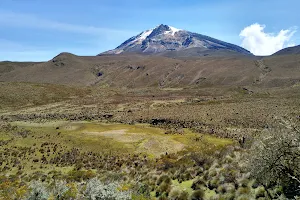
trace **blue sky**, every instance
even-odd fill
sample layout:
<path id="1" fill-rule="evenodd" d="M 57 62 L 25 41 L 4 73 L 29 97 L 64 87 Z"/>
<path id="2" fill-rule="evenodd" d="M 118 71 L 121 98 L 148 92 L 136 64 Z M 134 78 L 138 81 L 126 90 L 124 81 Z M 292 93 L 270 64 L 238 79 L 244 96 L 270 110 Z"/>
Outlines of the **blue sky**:
<path id="1" fill-rule="evenodd" d="M 149 1 L 135 0 L 120 1 L 107 0 L 0 0 L 0 60 L 29 61 L 44 61 L 52 58 L 61 52 L 69 52 L 79 55 L 95 55 L 101 52 L 114 48 L 127 39 L 143 31 L 154 27 L 160 24 L 166 24 L 178 28 L 207 35 L 228 42 L 240 45 L 258 54 L 267 54 L 284 47 L 300 44 L 300 32 L 296 30 L 300 25 L 299 14 L 300 0 L 213 0 L 209 1 L 195 0 L 153 0 Z M 280 34 L 281 30 L 287 31 Z M 256 23 L 257 26 L 250 26 Z"/>

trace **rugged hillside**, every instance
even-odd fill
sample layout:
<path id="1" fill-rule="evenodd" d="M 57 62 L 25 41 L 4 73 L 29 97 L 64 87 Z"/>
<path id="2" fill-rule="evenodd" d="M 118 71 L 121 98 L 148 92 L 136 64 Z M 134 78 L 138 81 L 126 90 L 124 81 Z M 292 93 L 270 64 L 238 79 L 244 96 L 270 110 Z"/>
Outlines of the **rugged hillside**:
<path id="1" fill-rule="evenodd" d="M 22 68 L 37 64 L 39 63 L 31 62 L 16 62 L 6 61 L 2 61 L 4 62 L 0 62 L 0 76 L 3 73 L 5 73 L 16 70 L 20 68 Z"/>
<path id="2" fill-rule="evenodd" d="M 190 48 L 177 51 L 167 51 L 159 53 L 156 55 L 162 56 L 180 59 L 199 59 L 199 57 L 216 57 L 214 58 L 223 57 L 228 57 L 226 58 L 233 57 L 241 57 L 239 56 L 247 57 L 255 59 L 255 56 L 250 54 L 242 54 L 242 56 L 240 52 L 238 52 L 226 49 L 210 49 L 204 50 L 203 48 L 199 47 L 194 47 Z"/>
<path id="3" fill-rule="evenodd" d="M 136 36 L 132 37 L 113 50 L 107 51 L 101 54 L 118 54 L 131 52 L 138 53 L 153 54 L 157 54 L 176 51 L 175 52 L 184 50 L 189 49 L 193 49 L 199 51 L 206 51 L 211 50 L 211 52 L 217 50 L 225 50 L 231 52 L 239 53 L 248 55 L 252 55 L 250 52 L 236 45 L 231 44 L 203 35 L 179 29 L 166 25 L 162 24 L 152 29 L 143 32 Z M 192 54 L 194 54 L 193 51 L 188 51 Z"/>
<path id="4" fill-rule="evenodd" d="M 232 56 L 211 56 L 175 58 L 153 55 L 129 54 L 94 56 L 87 57 L 73 55 L 68 53 L 62 53 L 48 62 L 33 64 L 24 63 L 21 67 L 21 63 L 16 63 L 16 68 L 9 70 L 1 70 L 0 75 L 0 81 L 15 82 L 51 83 L 58 84 L 86 86 L 96 85 L 104 87 L 110 86 L 115 87 L 128 87 L 132 88 L 139 87 L 199 87 L 231 85 L 232 86 L 245 86 L 254 85 L 267 87 L 288 86 L 298 84 L 300 77 L 299 65 L 300 61 L 300 55 L 276 56 L 267 57 L 260 59 L 254 57 L 230 55 Z M 0 63 L 0 69 L 7 69 L 7 62 L 5 63 Z M 9 63 L 10 66 L 15 64 Z"/>
<path id="5" fill-rule="evenodd" d="M 300 83 L 300 54 L 288 54 L 286 55 L 282 55 L 266 57 L 263 60 L 263 66 L 260 67 L 265 67 L 265 70 L 261 70 L 266 74 L 262 77 L 262 84 L 266 86 L 278 87 L 294 85 L 299 85 Z"/>
<path id="6" fill-rule="evenodd" d="M 61 53 L 50 61 L 43 63 L 39 63 L 25 67 L 15 69 L 6 73 L 1 73 L 0 80 L 4 81 L 17 82 L 26 82 L 49 83 L 65 84 L 78 85 L 86 85 L 88 80 L 93 80 L 94 76 L 89 71 L 84 62 L 77 56 L 72 54 L 66 53 Z"/>
<path id="7" fill-rule="evenodd" d="M 287 55 L 296 54 L 300 54 L 300 45 L 293 47 L 289 47 L 281 50 L 277 52 L 274 54 L 272 55 Z"/>

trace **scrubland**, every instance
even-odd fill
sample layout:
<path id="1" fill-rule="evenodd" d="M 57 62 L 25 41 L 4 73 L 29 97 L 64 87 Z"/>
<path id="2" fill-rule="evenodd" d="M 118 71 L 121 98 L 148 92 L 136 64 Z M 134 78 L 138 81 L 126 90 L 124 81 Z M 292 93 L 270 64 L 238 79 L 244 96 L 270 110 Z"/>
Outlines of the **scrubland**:
<path id="1" fill-rule="evenodd" d="M 167 88 L 160 89 L 156 88 L 135 89 L 65 86 L 61 85 L 20 83 L 1 83 L 0 98 L 0 128 L 0 199 L 175 199 L 291 199 L 298 195 L 299 179 L 299 158 L 298 129 L 300 112 L 299 87 L 263 89 L 257 87 Z"/>

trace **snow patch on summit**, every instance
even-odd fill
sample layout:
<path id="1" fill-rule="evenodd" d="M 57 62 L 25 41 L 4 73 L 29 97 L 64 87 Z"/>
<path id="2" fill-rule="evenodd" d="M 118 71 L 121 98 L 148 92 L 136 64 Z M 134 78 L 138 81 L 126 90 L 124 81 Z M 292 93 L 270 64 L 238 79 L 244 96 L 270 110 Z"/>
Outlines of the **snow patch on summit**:
<path id="1" fill-rule="evenodd" d="M 182 30 L 183 29 L 178 29 L 174 27 L 170 26 L 169 27 L 172 31 L 173 32 L 177 32 Z"/>
<path id="2" fill-rule="evenodd" d="M 143 32 L 142 33 L 139 38 L 140 39 L 144 40 L 145 39 L 152 33 L 154 29 L 151 29 Z"/>
<path id="3" fill-rule="evenodd" d="M 174 36 L 176 32 L 182 31 L 180 30 L 182 29 L 178 29 L 174 27 L 170 26 L 168 26 L 170 29 L 170 31 L 166 31 L 165 34 L 172 34 L 172 36 Z"/>

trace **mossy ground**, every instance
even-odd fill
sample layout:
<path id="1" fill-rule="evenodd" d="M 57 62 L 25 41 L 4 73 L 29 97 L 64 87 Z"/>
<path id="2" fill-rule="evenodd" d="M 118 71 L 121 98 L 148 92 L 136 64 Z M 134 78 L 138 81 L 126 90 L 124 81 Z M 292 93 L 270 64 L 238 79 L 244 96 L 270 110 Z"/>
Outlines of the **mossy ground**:
<path id="1" fill-rule="evenodd" d="M 167 154 L 172 154 L 185 155 L 192 151 L 206 154 L 208 149 L 212 152 L 222 149 L 226 146 L 234 144 L 233 140 L 216 138 L 212 136 L 196 133 L 186 128 L 182 134 L 166 134 L 165 130 L 151 126 L 147 124 L 138 124 L 132 125 L 115 123 L 91 122 L 84 121 L 80 122 L 56 121 L 49 121 L 44 123 L 23 121 L 10 122 L 10 129 L 1 131 L 1 141 L 8 141 L 8 143 L 1 146 L 0 150 L 3 154 L 7 149 L 9 151 L 2 158 L 2 170 L 1 174 L 6 176 L 10 175 L 19 174 L 26 177 L 41 177 L 37 174 L 48 174 L 48 176 L 53 172 L 63 174 L 70 174 L 75 168 L 77 164 L 68 164 L 68 160 L 61 164 L 49 161 L 52 159 L 57 160 L 73 151 L 77 149 L 83 154 L 88 156 L 91 153 L 100 154 L 107 158 L 116 156 L 121 157 L 131 155 L 145 155 L 149 160 L 148 165 L 155 166 L 156 161 Z M 190 194 L 194 191 L 191 187 L 193 181 L 193 177 L 189 180 L 181 181 L 174 179 L 171 186 L 177 188 Z M 165 158 L 158 162 L 158 167 L 165 164 Z M 29 132 L 25 137 L 20 134 L 25 131 Z M 49 162 L 43 163 L 43 156 Z M 91 168 L 88 170 L 96 171 L 96 169 Z M 202 140 L 195 140 L 200 137 Z M 151 171 L 156 172 L 155 168 Z M 119 171 L 122 174 L 127 173 Z M 177 163 L 175 158 L 174 163 Z"/>
<path id="2" fill-rule="evenodd" d="M 15 140 L 14 145 L 19 146 L 30 147 L 34 144 L 38 145 L 45 142 L 53 142 L 60 143 L 68 148 L 72 148 L 73 147 L 85 149 L 87 151 L 106 151 L 118 153 L 122 153 L 126 152 L 131 153 L 144 153 L 152 157 L 157 157 L 166 153 L 176 153 L 183 150 L 204 148 L 207 149 L 216 149 L 221 148 L 227 145 L 233 144 L 233 141 L 229 139 L 223 139 L 203 134 L 195 133 L 188 129 L 185 129 L 183 134 L 165 134 L 165 130 L 159 128 L 151 127 L 147 124 L 137 124 L 133 125 L 113 123 L 87 122 L 76 122 L 56 121 L 41 123 L 36 123 L 21 121 L 11 123 L 11 124 L 32 131 L 33 136 L 25 138 L 19 138 Z M 1 134 L 1 137 L 8 139 L 10 138 L 8 133 L 4 134 Z M 196 141 L 197 138 L 201 138 L 201 141 Z"/>

